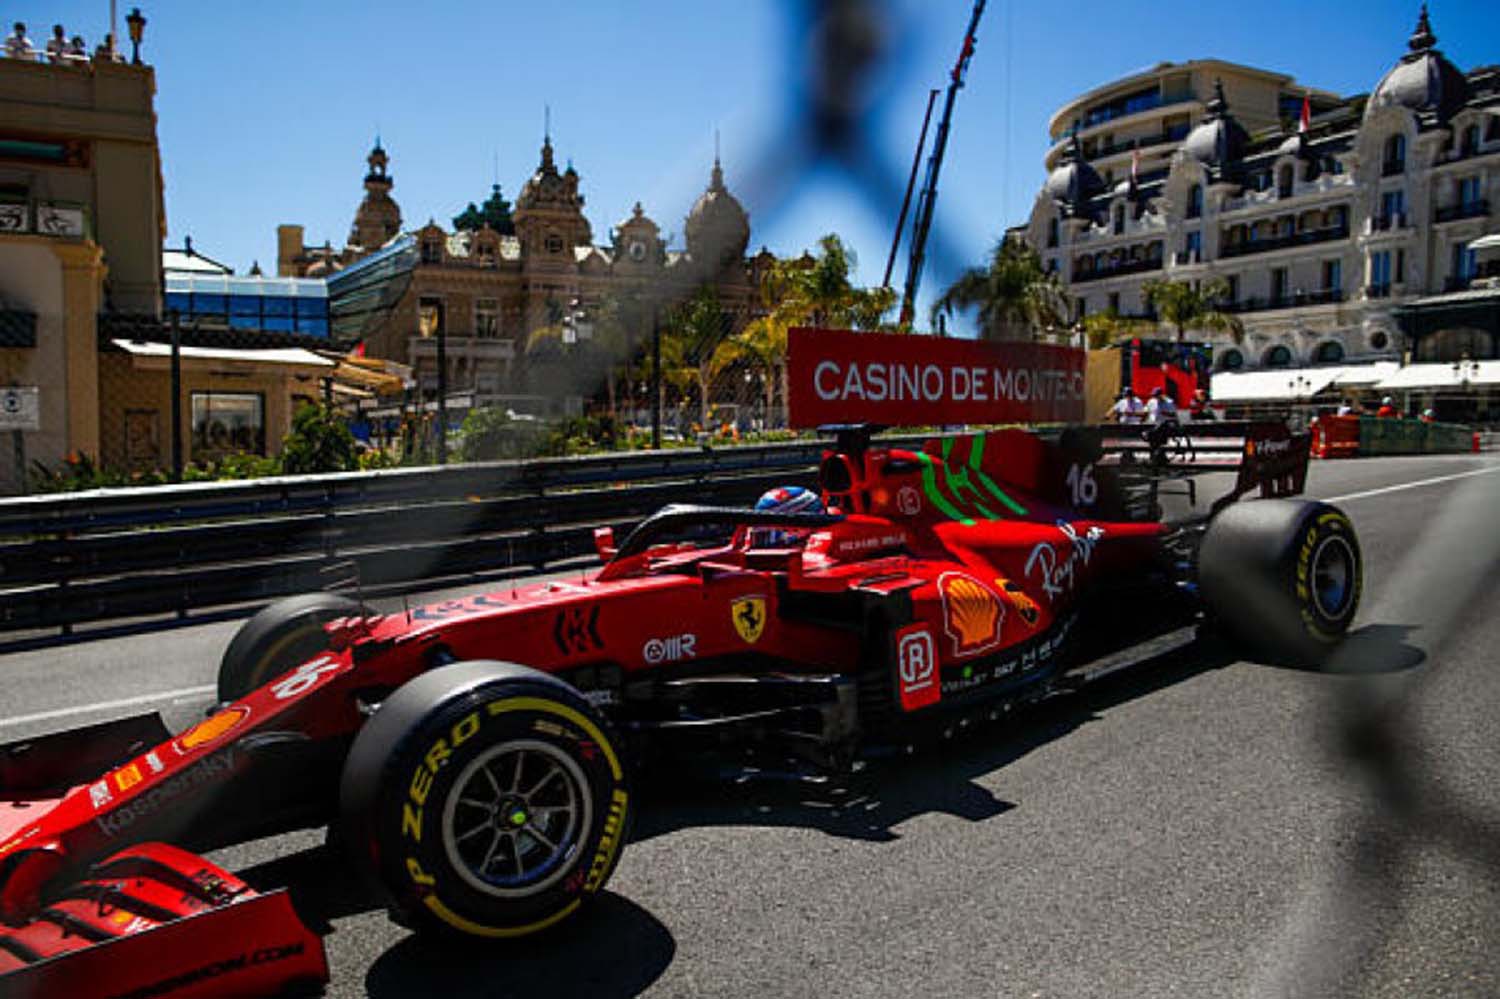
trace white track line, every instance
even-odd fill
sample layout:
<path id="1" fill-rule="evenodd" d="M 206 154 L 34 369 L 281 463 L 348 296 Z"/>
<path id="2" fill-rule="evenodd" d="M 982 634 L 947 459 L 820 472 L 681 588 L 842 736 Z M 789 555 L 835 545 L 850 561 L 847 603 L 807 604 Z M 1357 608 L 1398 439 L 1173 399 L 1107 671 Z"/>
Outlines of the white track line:
<path id="1" fill-rule="evenodd" d="M 1500 465 L 1442 476 L 1326 498 L 1326 502 L 1341 502 L 1392 493 L 1500 471 Z"/>
<path id="2" fill-rule="evenodd" d="M 198 698 L 216 693 L 215 685 L 203 685 L 83 706 L 49 711 L 8 718 L 0 719 L 0 729 L 36 722 L 47 721 L 79 715 L 110 711 L 118 709 L 165 701 L 172 702 Z"/>

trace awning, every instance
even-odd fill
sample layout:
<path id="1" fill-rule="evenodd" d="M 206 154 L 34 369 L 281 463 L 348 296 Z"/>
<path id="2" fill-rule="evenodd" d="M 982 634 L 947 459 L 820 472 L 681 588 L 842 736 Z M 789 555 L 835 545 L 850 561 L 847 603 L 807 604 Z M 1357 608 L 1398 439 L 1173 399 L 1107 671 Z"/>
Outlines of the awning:
<path id="1" fill-rule="evenodd" d="M 1483 236 L 1471 241 L 1468 245 L 1470 249 L 1477 251 L 1483 249 L 1487 249 L 1500 248 L 1500 233 L 1496 233 Z"/>
<path id="2" fill-rule="evenodd" d="M 1212 375 L 1210 397 L 1215 402 L 1249 402 L 1302 399 L 1310 397 L 1327 388 L 1346 369 L 1338 366 L 1311 368 L 1286 368 L 1268 369 L 1245 372 L 1219 372 Z"/>
<path id="3" fill-rule="evenodd" d="M 1395 360 L 1346 366 L 1334 380 L 1334 384 L 1341 387 L 1373 386 L 1398 370 L 1400 366 Z"/>
<path id="4" fill-rule="evenodd" d="M 300 348 L 258 349 L 214 348 L 183 346 L 179 350 L 183 360 L 194 359 L 275 364 L 327 368 L 335 367 L 335 362 L 326 359 L 311 351 Z M 169 358 L 171 354 L 171 345 L 166 343 L 113 339 L 113 345 L 137 357 L 160 358 Z"/>
<path id="5" fill-rule="evenodd" d="M 1500 360 L 1482 360 L 1478 361 L 1438 363 L 1421 363 L 1408 365 L 1399 369 L 1376 386 L 1379 390 L 1394 389 L 1461 389 L 1465 387 L 1500 385 Z"/>

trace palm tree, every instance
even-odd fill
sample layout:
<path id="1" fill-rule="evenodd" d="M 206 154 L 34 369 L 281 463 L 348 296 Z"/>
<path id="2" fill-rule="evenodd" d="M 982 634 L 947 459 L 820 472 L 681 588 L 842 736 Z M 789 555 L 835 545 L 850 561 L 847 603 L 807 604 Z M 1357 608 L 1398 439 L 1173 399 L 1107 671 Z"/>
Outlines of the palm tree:
<path id="1" fill-rule="evenodd" d="M 955 311 L 977 306 L 981 338 L 994 340 L 1027 339 L 1039 328 L 1066 325 L 1069 308 L 1056 274 L 1044 271 L 1038 253 L 1019 240 L 1001 239 L 994 247 L 987 265 L 964 272 L 933 304 L 930 314 L 931 322 L 936 326 L 940 312 L 952 316 Z"/>
<path id="2" fill-rule="evenodd" d="M 732 352 L 720 350 L 722 342 L 726 339 L 727 325 L 726 318 L 713 287 L 705 285 L 690 299 L 675 310 L 664 333 L 662 346 L 664 374 L 689 377 L 696 385 L 699 405 L 699 427 L 707 427 L 709 420 L 708 394 L 711 382 L 733 359 Z"/>
<path id="3" fill-rule="evenodd" d="M 1113 343 L 1133 337 L 1152 330 L 1153 324 L 1148 320 L 1122 316 L 1112 309 L 1101 313 L 1092 313 L 1084 317 L 1081 324 L 1090 349 L 1101 349 Z"/>
<path id="4" fill-rule="evenodd" d="M 1243 324 L 1235 315 L 1220 310 L 1217 304 L 1230 298 L 1229 282 L 1217 277 L 1196 287 L 1187 281 L 1150 280 L 1142 285 L 1142 292 L 1146 301 L 1163 321 L 1175 329 L 1177 342 L 1183 342 L 1188 327 L 1215 332 L 1225 332 L 1237 343 L 1242 342 L 1245 333 Z"/>

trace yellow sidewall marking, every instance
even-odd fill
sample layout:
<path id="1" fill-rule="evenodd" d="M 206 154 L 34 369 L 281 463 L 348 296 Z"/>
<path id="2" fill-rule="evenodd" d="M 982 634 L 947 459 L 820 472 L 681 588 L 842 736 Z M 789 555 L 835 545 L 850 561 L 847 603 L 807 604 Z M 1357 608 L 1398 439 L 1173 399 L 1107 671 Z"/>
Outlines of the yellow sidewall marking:
<path id="1" fill-rule="evenodd" d="M 540 920 L 524 926 L 508 928 L 489 927 L 469 920 L 448 909 L 436 895 L 428 895 L 424 903 L 435 915 L 458 930 L 472 935 L 490 938 L 513 938 L 537 932 L 557 923 L 575 911 L 581 903 L 581 899 L 575 899 L 557 912 Z"/>
<path id="2" fill-rule="evenodd" d="M 597 726 L 581 713 L 567 706 L 543 699 L 531 697 L 520 697 L 486 704 L 486 714 L 493 716 L 513 711 L 530 710 L 558 715 L 583 729 L 602 750 L 610 766 L 614 780 L 623 780 L 623 769 L 612 746 Z"/>

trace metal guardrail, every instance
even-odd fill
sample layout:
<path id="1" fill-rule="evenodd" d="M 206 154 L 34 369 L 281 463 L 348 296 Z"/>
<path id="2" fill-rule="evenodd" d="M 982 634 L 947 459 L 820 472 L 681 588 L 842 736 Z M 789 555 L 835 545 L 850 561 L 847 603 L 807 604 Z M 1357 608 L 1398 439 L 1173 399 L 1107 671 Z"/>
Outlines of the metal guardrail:
<path id="1" fill-rule="evenodd" d="M 152 615 L 173 614 L 327 588 L 335 568 L 369 586 L 396 586 L 522 567 L 541 568 L 593 552 L 592 528 L 607 524 L 621 530 L 669 503 L 746 504 L 772 485 L 811 481 L 825 441 L 653 452 L 111 490 L 18 498 L 0 502 L 0 632 L 57 628 L 66 634 L 76 625 Z M 884 443 L 916 445 L 923 437 L 889 437 Z"/>

